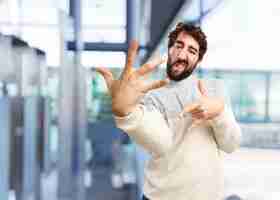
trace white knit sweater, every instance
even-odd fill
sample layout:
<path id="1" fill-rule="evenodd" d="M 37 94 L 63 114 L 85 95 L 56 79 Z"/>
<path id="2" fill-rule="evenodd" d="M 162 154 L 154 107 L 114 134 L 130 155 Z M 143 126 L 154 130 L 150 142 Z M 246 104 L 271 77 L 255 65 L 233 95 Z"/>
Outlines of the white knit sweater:
<path id="1" fill-rule="evenodd" d="M 175 117 L 183 108 L 187 104 L 193 102 L 197 97 L 197 80 L 194 76 L 183 81 L 172 83 L 168 86 L 152 92 L 143 99 L 143 103 L 138 106 L 131 114 L 123 118 L 115 117 L 116 125 L 127 133 L 134 141 L 144 147 L 152 156 L 147 165 L 145 170 L 144 187 L 144 193 L 150 200 L 222 200 L 223 196 L 223 189 L 224 181 L 220 150 L 230 153 L 234 151 L 240 145 L 241 132 L 230 108 L 230 104 L 227 103 L 224 110 L 219 116 L 212 120 L 196 125 L 192 125 L 190 116 L 186 116 L 179 120 Z M 206 80 L 206 86 L 212 86 L 208 88 L 209 94 L 226 98 L 223 87 L 223 83 L 217 80 Z"/>

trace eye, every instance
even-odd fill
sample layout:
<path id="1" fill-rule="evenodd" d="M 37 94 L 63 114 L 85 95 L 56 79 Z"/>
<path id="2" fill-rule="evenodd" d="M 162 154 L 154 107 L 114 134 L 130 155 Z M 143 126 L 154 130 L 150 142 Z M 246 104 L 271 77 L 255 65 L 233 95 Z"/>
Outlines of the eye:
<path id="1" fill-rule="evenodd" d="M 181 48 L 181 45 L 176 44 L 175 47 L 176 48 L 178 49 Z"/>
<path id="2" fill-rule="evenodd" d="M 196 55 L 196 52 L 195 52 L 191 50 L 190 53 L 194 55 Z"/>
<path id="3" fill-rule="evenodd" d="M 192 55 L 196 55 L 198 53 L 194 50 L 192 49 L 189 49 L 189 51 Z"/>
<path id="4" fill-rule="evenodd" d="M 182 49 L 183 47 L 183 45 L 179 43 L 175 43 L 174 47 L 177 49 Z"/>

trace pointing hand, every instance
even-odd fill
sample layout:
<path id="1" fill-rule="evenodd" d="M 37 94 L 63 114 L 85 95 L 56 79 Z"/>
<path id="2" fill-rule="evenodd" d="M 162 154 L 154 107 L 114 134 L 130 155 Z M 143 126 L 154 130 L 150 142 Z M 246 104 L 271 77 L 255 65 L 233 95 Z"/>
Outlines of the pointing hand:
<path id="1" fill-rule="evenodd" d="M 224 109 L 224 101 L 222 98 L 214 97 L 210 97 L 202 80 L 198 80 L 198 88 L 200 96 L 199 100 L 196 102 L 186 106 L 185 107 L 181 113 L 180 116 L 182 116 L 186 113 L 190 113 L 194 121 L 197 121 L 210 120 L 214 118 L 220 114 Z"/>

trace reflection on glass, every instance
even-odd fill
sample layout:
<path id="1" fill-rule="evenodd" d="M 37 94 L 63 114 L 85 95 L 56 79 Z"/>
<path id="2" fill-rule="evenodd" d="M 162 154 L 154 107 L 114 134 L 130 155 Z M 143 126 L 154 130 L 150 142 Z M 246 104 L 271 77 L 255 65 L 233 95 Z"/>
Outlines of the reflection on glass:
<path id="1" fill-rule="evenodd" d="M 107 0 L 99 0 L 95 1 L 85 0 L 83 2 L 82 21 L 83 19 L 83 33 L 85 41 L 94 42 L 125 42 L 126 36 L 126 0 L 113 0 L 115 1 Z"/>
<path id="2" fill-rule="evenodd" d="M 242 121 L 264 121 L 266 116 L 265 115 L 266 87 L 266 79 L 265 74 L 261 73 L 243 72 L 225 72 L 220 75 L 224 79 L 230 94 L 233 110 L 237 118 Z"/>
<path id="3" fill-rule="evenodd" d="M 280 121 L 280 112 L 279 108 L 280 98 L 280 73 L 273 73 L 271 76 L 270 86 L 269 107 L 269 111 L 270 119 L 273 121 Z"/>
<path id="4" fill-rule="evenodd" d="M 83 51 L 82 54 L 82 65 L 85 66 L 89 67 L 96 66 L 101 66 L 111 68 L 120 68 L 124 66 L 125 64 L 125 62 L 126 56 L 124 52 L 114 52 L 90 51 Z"/>
<path id="5" fill-rule="evenodd" d="M 107 27 L 98 27 L 90 28 L 84 27 L 83 30 L 83 39 L 88 42 L 97 42 L 120 43 L 124 43 L 126 39 L 126 31 L 125 27 L 119 26 L 115 27 L 111 26 Z M 113 34 L 113 38 L 112 36 Z"/>
<path id="6" fill-rule="evenodd" d="M 112 25 L 125 26 L 126 24 L 126 0 L 98 0 L 94 1 L 88 0 L 84 0 L 82 5 L 83 5 L 82 17 L 84 26 L 85 25 Z"/>
<path id="7" fill-rule="evenodd" d="M 245 73 L 247 74 L 242 74 L 240 77 L 240 100 L 241 118 L 244 118 L 249 117 L 250 119 L 257 120 L 263 120 L 265 119 L 266 87 L 265 89 L 266 81 L 264 74 L 260 73 Z"/>

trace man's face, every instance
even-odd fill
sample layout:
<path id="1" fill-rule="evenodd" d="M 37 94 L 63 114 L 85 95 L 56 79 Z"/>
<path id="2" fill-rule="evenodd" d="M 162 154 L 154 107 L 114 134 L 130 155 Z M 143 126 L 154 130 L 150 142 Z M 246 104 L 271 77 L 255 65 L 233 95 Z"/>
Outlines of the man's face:
<path id="1" fill-rule="evenodd" d="M 179 81 L 184 79 L 191 75 L 196 66 L 198 62 L 199 56 L 199 45 L 197 41 L 190 35 L 183 31 L 183 32 L 179 33 L 179 34 L 173 46 L 169 48 L 168 53 L 167 69 L 167 73 L 168 77 L 172 80 Z"/>

